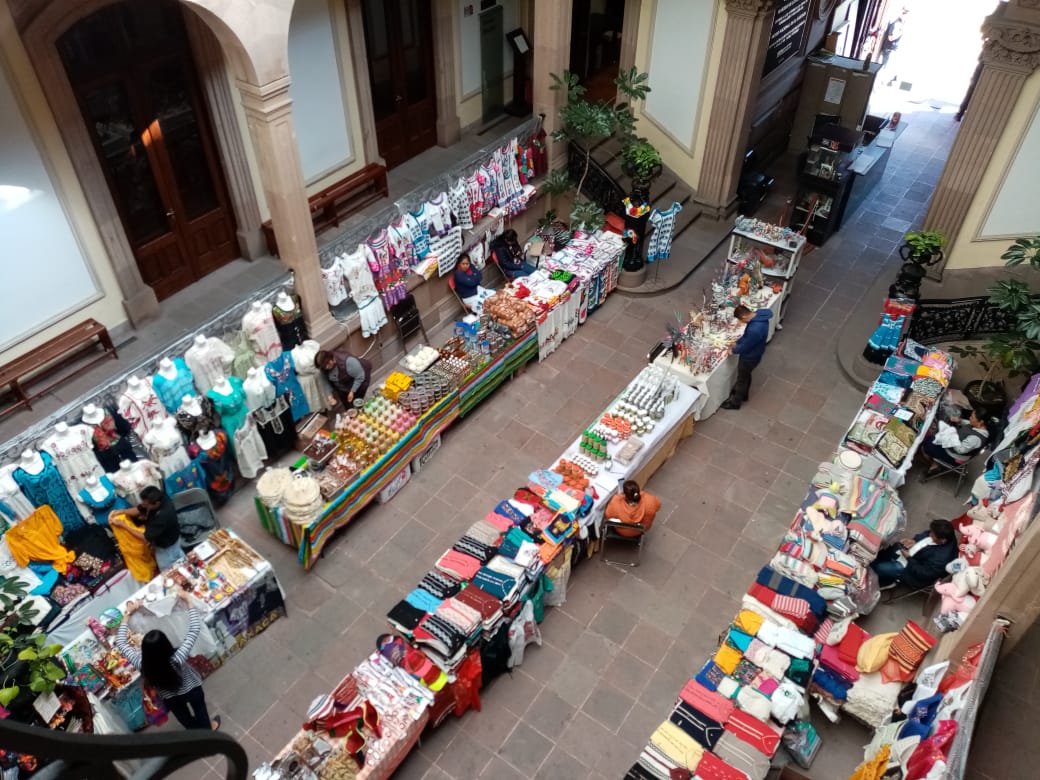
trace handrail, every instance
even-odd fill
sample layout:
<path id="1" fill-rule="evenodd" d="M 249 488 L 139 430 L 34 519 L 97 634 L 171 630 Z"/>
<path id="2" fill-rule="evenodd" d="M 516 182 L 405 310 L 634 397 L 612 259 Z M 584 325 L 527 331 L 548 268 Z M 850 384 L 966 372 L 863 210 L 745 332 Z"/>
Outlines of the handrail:
<path id="1" fill-rule="evenodd" d="M 620 184 L 608 174 L 602 165 L 590 154 L 588 172 L 582 185 L 582 192 L 591 200 L 603 208 L 605 213 L 624 214 L 622 200 L 627 196 Z M 585 164 L 585 149 L 575 142 L 571 140 L 568 145 L 568 174 L 572 181 L 577 182 L 581 180 Z"/>
<path id="2" fill-rule="evenodd" d="M 988 295 L 950 299 L 926 299 L 917 301 L 908 330 L 909 337 L 923 344 L 932 344 L 953 340 L 971 340 L 1014 330 L 1014 321 L 1008 314 L 989 302 Z"/>
<path id="3" fill-rule="evenodd" d="M 248 758 L 244 749 L 234 738 L 224 733 L 194 730 L 147 734 L 96 735 L 84 734 L 70 734 L 0 719 L 0 747 L 50 762 L 34 775 L 35 780 L 122 780 L 126 775 L 116 766 L 118 762 L 136 760 L 144 762 L 131 774 L 131 780 L 156 780 L 167 777 L 177 770 L 207 757 L 222 757 L 226 759 L 226 780 L 246 780 L 248 773 Z"/>

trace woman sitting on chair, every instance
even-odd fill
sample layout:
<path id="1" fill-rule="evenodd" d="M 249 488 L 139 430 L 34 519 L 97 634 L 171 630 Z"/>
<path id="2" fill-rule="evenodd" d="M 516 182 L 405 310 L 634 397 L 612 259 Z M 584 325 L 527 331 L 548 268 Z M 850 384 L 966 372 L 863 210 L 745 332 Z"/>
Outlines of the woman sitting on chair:
<path id="1" fill-rule="evenodd" d="M 957 536 L 952 523 L 944 519 L 931 520 L 929 529 L 910 538 L 901 540 L 898 544 L 881 549 L 876 560 L 870 564 L 878 576 L 880 588 L 885 589 L 901 584 L 913 589 L 925 588 L 937 582 L 946 572 L 946 566 L 958 556 Z"/>
<path id="2" fill-rule="evenodd" d="M 618 534 L 625 537 L 634 538 L 650 530 L 657 513 L 661 507 L 661 502 L 659 498 L 651 494 L 641 491 L 638 483 L 632 480 L 628 480 L 623 483 L 622 492 L 613 496 L 605 507 L 603 518 L 617 520 L 627 525 L 641 524 L 644 529 L 618 529 Z"/>
<path id="3" fill-rule="evenodd" d="M 968 419 L 951 418 L 952 425 L 940 422 L 938 432 L 928 435 L 922 444 L 922 456 L 929 462 L 929 472 L 937 472 L 940 468 L 936 461 L 959 467 L 985 447 L 989 439 L 989 430 L 976 411 L 972 410 Z"/>
<path id="4" fill-rule="evenodd" d="M 481 286 L 482 276 L 481 271 L 473 267 L 470 257 L 467 253 L 461 253 L 458 259 L 453 274 L 455 289 L 465 306 L 474 314 L 479 316 L 482 312 L 484 300 L 493 294 L 493 290 Z"/>
<path id="5" fill-rule="evenodd" d="M 516 231 L 512 229 L 507 229 L 497 238 L 491 244 L 489 248 L 501 271 L 508 281 L 513 281 L 518 278 L 529 275 L 535 271 L 535 267 L 527 263 L 524 251 L 519 243 Z"/>

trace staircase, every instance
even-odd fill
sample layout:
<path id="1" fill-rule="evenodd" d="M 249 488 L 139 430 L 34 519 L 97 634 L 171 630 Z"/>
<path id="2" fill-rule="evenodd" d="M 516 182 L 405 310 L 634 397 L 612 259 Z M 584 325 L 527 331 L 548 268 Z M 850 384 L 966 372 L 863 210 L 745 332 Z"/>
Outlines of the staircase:
<path id="1" fill-rule="evenodd" d="M 624 216 L 622 201 L 632 190 L 632 180 L 623 173 L 621 166 L 621 144 L 617 139 L 611 138 L 592 147 L 590 170 L 582 188 L 583 194 L 600 204 L 606 211 Z M 661 174 L 652 182 L 650 190 L 650 206 L 666 209 L 674 202 L 680 203 L 683 209 L 676 217 L 673 235 L 673 240 L 701 216 L 702 210 L 694 203 L 694 192 L 666 165 Z M 578 145 L 571 142 L 568 163 L 571 177 L 575 181 L 579 180 L 584 164 L 584 152 Z"/>

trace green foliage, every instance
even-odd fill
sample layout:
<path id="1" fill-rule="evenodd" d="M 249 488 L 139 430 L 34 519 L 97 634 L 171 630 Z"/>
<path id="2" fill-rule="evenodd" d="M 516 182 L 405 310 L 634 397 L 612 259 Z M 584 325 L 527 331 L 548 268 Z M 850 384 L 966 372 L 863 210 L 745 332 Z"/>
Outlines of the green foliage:
<path id="1" fill-rule="evenodd" d="M 644 139 L 636 138 L 623 149 L 621 154 L 623 171 L 634 180 L 638 181 L 647 182 L 659 175 L 662 169 L 663 162 L 660 154 L 654 146 Z"/>
<path id="2" fill-rule="evenodd" d="M 918 258 L 926 258 L 941 251 L 945 243 L 945 238 L 940 232 L 934 231 L 921 231 L 919 232 L 910 232 L 904 235 L 904 240 L 911 249 L 911 257 Z"/>
<path id="3" fill-rule="evenodd" d="M 1011 267 L 1027 263 L 1035 270 L 1040 270 L 1040 235 L 1029 238 L 1018 238 L 1001 256 L 1006 266 Z"/>
<path id="4" fill-rule="evenodd" d="M 587 199 L 581 199 L 574 202 L 570 216 L 572 225 L 572 229 L 579 228 L 583 229 L 587 232 L 592 232 L 598 230 L 604 226 L 606 221 L 604 210 L 599 204 Z"/>
<path id="5" fill-rule="evenodd" d="M 562 195 L 571 191 L 573 184 L 566 169 L 564 168 L 558 168 L 551 171 L 542 181 L 539 188 L 544 192 L 552 196 Z"/>
<path id="6" fill-rule="evenodd" d="M 29 589 L 22 583 L 12 578 L 0 580 L 0 609 L 3 615 L 0 634 L 0 685 L 0 705 L 7 707 L 19 694 L 25 684 L 32 692 L 40 693 L 52 691 L 58 681 L 64 678 L 65 670 L 54 660 L 63 647 L 59 644 L 47 644 L 45 634 L 32 632 L 33 621 L 39 611 L 24 599 Z"/>
<path id="7" fill-rule="evenodd" d="M 20 694 L 20 687 L 17 685 L 11 685 L 0 689 L 0 706 L 6 707 Z"/>
<path id="8" fill-rule="evenodd" d="M 648 84 L 649 74 L 645 72 L 640 72 L 637 68 L 633 67 L 626 71 L 620 71 L 614 82 L 619 92 L 632 101 L 644 100 L 652 90 Z"/>

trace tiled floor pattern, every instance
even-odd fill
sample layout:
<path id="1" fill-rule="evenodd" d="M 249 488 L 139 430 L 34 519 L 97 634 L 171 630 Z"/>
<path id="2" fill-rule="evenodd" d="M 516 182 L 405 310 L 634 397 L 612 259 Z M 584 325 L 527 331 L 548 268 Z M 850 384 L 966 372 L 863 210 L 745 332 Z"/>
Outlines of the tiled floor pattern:
<path id="1" fill-rule="evenodd" d="M 830 454 L 863 397 L 843 380 L 834 355 L 836 333 L 875 274 L 887 266 L 904 229 L 919 220 L 953 130 L 949 115 L 913 114 L 877 196 L 827 246 L 805 257 L 783 331 L 771 345 L 756 376 L 751 401 L 738 413 L 722 412 L 701 423 L 648 485 L 665 503 L 638 568 L 626 571 L 592 559 L 575 568 L 563 607 L 547 611 L 541 647 L 530 647 L 522 666 L 482 691 L 482 712 L 451 720 L 425 738 L 396 774 L 400 778 L 549 778 L 562 780 L 619 777 L 667 711 L 681 685 L 709 653 L 756 569 L 769 557 L 820 459 Z M 687 310 L 715 269 L 707 262 L 682 289 L 657 298 L 637 299 L 615 295 L 546 362 L 532 366 L 446 435 L 440 453 L 391 503 L 369 508 L 334 541 L 311 574 L 303 573 L 292 552 L 262 532 L 253 513 L 251 490 L 237 495 L 223 517 L 274 563 L 288 595 L 289 618 L 277 622 L 206 682 L 207 696 L 230 732 L 242 741 L 254 764 L 272 756 L 298 728 L 311 697 L 335 684 L 385 629 L 384 615 L 471 521 L 512 491 L 522 474 L 550 462 L 645 363 L 645 354 L 677 312 Z M 820 726 L 826 744 L 810 774 L 822 780 L 848 777 L 870 735 L 863 726 L 847 723 Z M 960 513 L 947 483 L 918 484 L 913 473 L 903 493 L 914 529 L 935 517 Z M 867 626 L 879 631 L 920 609 L 918 603 L 878 609 Z M 1034 699 L 1035 689 L 1001 688 L 998 678 L 993 701 Z M 1025 659 L 1011 668 L 1036 680 L 1036 668 Z M 980 743 L 991 728 L 982 720 Z"/>

